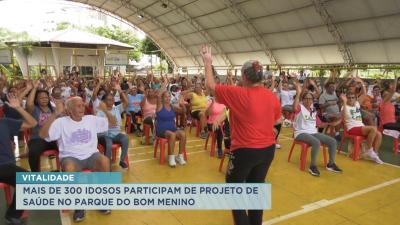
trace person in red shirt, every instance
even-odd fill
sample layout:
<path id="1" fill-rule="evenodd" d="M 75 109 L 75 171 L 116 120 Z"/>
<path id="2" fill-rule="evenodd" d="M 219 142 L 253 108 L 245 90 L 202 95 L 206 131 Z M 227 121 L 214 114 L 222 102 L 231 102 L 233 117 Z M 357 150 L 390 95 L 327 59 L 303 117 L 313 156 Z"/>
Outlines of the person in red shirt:
<path id="1" fill-rule="evenodd" d="M 201 53 L 205 68 L 206 86 L 215 97 L 218 102 L 225 105 L 230 109 L 231 141 L 231 156 L 228 164 L 228 168 L 226 178 L 226 183 L 263 183 L 274 156 L 275 148 L 275 141 L 274 124 L 281 118 L 281 106 L 277 97 L 269 90 L 264 88 L 262 82 L 263 76 L 262 67 L 258 61 L 251 60 L 246 62 L 242 67 L 242 87 L 232 86 L 217 85 L 214 79 L 212 69 L 212 59 L 211 48 L 203 45 Z M 263 210 L 234 210 L 232 211 L 235 224 L 246 225 L 262 225 Z"/>

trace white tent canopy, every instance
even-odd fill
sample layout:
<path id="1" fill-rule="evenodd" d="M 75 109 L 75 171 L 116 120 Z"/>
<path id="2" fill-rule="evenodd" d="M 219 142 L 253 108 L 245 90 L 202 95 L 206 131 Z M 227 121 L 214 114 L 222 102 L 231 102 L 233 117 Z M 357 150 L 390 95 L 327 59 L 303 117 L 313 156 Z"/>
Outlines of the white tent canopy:
<path id="1" fill-rule="evenodd" d="M 104 46 L 111 46 L 117 49 L 133 49 L 134 47 L 130 45 L 117 41 L 98 35 L 83 31 L 75 29 L 66 29 L 66 30 L 44 33 L 40 36 L 35 39 L 35 41 L 42 42 L 53 43 L 86 44 Z"/>
<path id="2" fill-rule="evenodd" d="M 400 5 L 400 0 L 217 0 L 148 0 L 144 1 L 128 0 L 74 0 L 114 14 L 122 18 L 140 28 L 158 44 L 178 67 L 202 65 L 198 50 L 203 43 L 211 43 L 215 52 L 214 65 L 219 66 L 241 65 L 245 61 L 249 59 L 258 59 L 264 64 L 297 65 L 308 65 L 325 64 L 400 63 Z"/>

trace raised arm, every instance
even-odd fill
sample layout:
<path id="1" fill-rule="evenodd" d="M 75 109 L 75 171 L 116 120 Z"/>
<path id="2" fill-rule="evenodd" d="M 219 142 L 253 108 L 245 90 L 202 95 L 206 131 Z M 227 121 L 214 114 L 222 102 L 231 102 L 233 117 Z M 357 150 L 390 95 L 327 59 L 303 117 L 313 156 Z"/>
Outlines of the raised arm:
<path id="1" fill-rule="evenodd" d="M 20 113 L 20 114 L 24 120 L 21 127 L 21 130 L 28 129 L 35 127 L 37 125 L 37 121 L 27 112 L 25 111 L 21 105 L 21 104 L 20 100 L 16 97 L 12 95 L 8 95 L 8 99 L 9 101 L 5 103 L 10 107 L 13 108 Z"/>
<path id="2" fill-rule="evenodd" d="M 226 84 L 229 85 L 234 85 L 234 83 L 232 75 L 232 72 L 229 68 L 227 71 Z"/>
<path id="3" fill-rule="evenodd" d="M 299 82 L 296 79 L 294 83 L 295 84 L 296 92 L 296 94 L 293 105 L 293 112 L 296 112 L 296 110 L 298 107 L 300 103 L 300 96 L 302 92 L 302 89 Z"/>
<path id="4" fill-rule="evenodd" d="M 391 99 L 396 91 L 398 81 L 398 77 L 395 77 L 395 80 L 393 85 L 388 91 L 386 94 L 384 92 L 383 101 L 386 102 L 390 102 L 391 100 Z"/>
<path id="5" fill-rule="evenodd" d="M 164 93 L 166 91 L 167 81 L 164 81 L 161 85 L 161 86 L 160 90 L 156 90 L 158 91 L 157 96 L 157 105 L 156 110 L 157 112 L 161 111 L 162 107 L 163 107 L 162 100 L 162 93 Z"/>
<path id="6" fill-rule="evenodd" d="M 31 81 L 26 81 L 26 88 L 22 90 L 24 91 L 20 92 L 19 91 L 18 97 L 21 102 L 27 94 L 31 91 L 32 87 L 31 83 L 29 82 Z"/>
<path id="7" fill-rule="evenodd" d="M 101 83 L 100 79 L 97 79 L 97 82 L 95 87 L 93 91 L 92 97 L 93 101 L 96 99 L 101 85 Z"/>
<path id="8" fill-rule="evenodd" d="M 162 95 L 161 97 L 162 93 L 161 90 L 157 90 L 155 91 L 157 95 L 157 101 L 156 112 L 162 111 L 161 110 L 163 105 L 162 104 Z"/>
<path id="9" fill-rule="evenodd" d="M 123 104 L 123 108 L 126 109 L 128 106 L 128 99 L 127 94 L 123 91 L 122 90 L 120 85 L 119 82 L 116 82 L 115 86 L 114 84 L 114 89 L 119 92 L 122 104 Z"/>
<path id="10" fill-rule="evenodd" d="M 188 104 L 183 97 L 184 96 L 180 96 L 179 99 L 179 100 L 178 104 L 174 104 L 173 107 L 174 111 L 179 113 L 183 113 L 185 108 L 185 104 L 186 105 Z"/>
<path id="11" fill-rule="evenodd" d="M 313 79 L 310 79 L 309 82 L 309 84 L 313 86 L 316 93 L 316 98 L 320 98 L 319 97 L 321 93 L 320 89 L 318 87 Z"/>
<path id="12" fill-rule="evenodd" d="M 148 89 L 144 92 L 144 96 L 140 103 L 140 106 L 143 112 L 144 105 L 148 95 L 149 90 Z"/>
<path id="13" fill-rule="evenodd" d="M 39 132 L 39 136 L 43 139 L 47 138 L 49 135 L 49 130 L 54 121 L 56 120 L 58 116 L 62 115 L 64 112 L 64 103 L 61 101 L 63 100 L 56 100 L 55 102 L 56 106 L 56 110 L 54 111 L 50 117 L 40 129 Z"/>
<path id="14" fill-rule="evenodd" d="M 32 83 L 29 83 L 29 85 L 31 88 L 32 89 L 28 97 L 26 106 L 26 110 L 30 113 L 32 113 L 34 108 L 34 102 L 37 89 L 39 85 L 39 81 L 37 80 L 33 82 L 33 86 Z"/>
<path id="15" fill-rule="evenodd" d="M 112 113 L 109 112 L 106 105 L 102 100 L 99 105 L 98 109 L 103 112 L 106 116 L 107 120 L 108 118 L 109 128 L 113 127 L 117 124 L 117 120 L 116 119 L 112 114 Z"/>
<path id="16" fill-rule="evenodd" d="M 346 112 L 347 108 L 347 98 L 345 94 L 341 94 L 340 97 L 340 98 L 342 102 L 342 109 L 341 114 L 342 112 L 342 117 L 345 121 L 346 120 L 347 114 Z"/>
<path id="17" fill-rule="evenodd" d="M 366 86 L 365 85 L 364 81 L 358 77 L 354 78 L 355 82 L 362 84 L 361 85 L 361 95 L 363 95 L 367 94 Z"/>
<path id="18" fill-rule="evenodd" d="M 215 95 L 215 88 L 216 84 L 213 76 L 212 65 L 212 60 L 211 47 L 204 45 L 201 50 L 201 54 L 205 68 L 206 87 L 213 96 Z"/>

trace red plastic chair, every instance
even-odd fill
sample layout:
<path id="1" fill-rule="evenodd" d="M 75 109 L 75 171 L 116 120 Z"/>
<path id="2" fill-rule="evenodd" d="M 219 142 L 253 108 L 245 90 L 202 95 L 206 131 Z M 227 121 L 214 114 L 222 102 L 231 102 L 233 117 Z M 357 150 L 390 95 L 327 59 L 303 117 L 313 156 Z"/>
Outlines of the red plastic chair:
<path id="1" fill-rule="evenodd" d="M 55 156 L 56 163 L 57 169 L 58 170 L 60 170 L 61 166 L 59 158 L 59 151 L 57 150 L 52 149 L 44 151 L 41 155 L 41 157 L 46 157 Z M 39 173 L 41 170 L 41 160 L 39 160 Z"/>
<path id="2" fill-rule="evenodd" d="M 192 127 L 195 126 L 196 126 L 196 137 L 199 137 L 201 128 L 200 123 L 200 121 L 196 119 L 192 119 L 192 123 L 189 129 L 189 133 L 191 134 Z"/>
<path id="3" fill-rule="evenodd" d="M 288 157 L 288 162 L 290 162 L 291 156 L 293 152 L 295 145 L 299 145 L 301 146 L 300 163 L 300 170 L 304 172 L 307 160 L 307 158 L 308 148 L 312 147 L 306 143 L 300 141 L 294 140 Z M 323 152 L 324 166 L 328 165 L 327 164 L 327 156 L 326 149 L 324 145 L 321 145 Z"/>
<path id="4" fill-rule="evenodd" d="M 116 162 L 117 154 L 117 150 L 121 148 L 121 145 L 116 143 L 113 143 L 112 146 L 112 159 L 111 157 L 112 163 L 114 163 Z M 98 145 L 98 149 L 100 153 L 105 154 L 105 147 L 103 145 L 99 144 Z M 130 166 L 128 154 L 127 154 L 124 160 L 124 161 L 128 166 L 128 171 L 130 168 Z"/>
<path id="5" fill-rule="evenodd" d="M 23 132 L 24 141 L 26 145 L 27 145 L 30 139 L 31 134 L 31 130 L 29 129 L 24 129 Z"/>
<path id="6" fill-rule="evenodd" d="M 293 122 L 295 115 L 295 113 L 293 112 L 283 111 L 282 113 L 285 119 L 289 120 Z"/>
<path id="7" fill-rule="evenodd" d="M 230 153 L 230 149 L 225 148 L 220 162 L 219 168 L 219 172 L 223 171 L 222 170 L 222 169 L 226 155 Z"/>
<path id="8" fill-rule="evenodd" d="M 149 145 L 150 143 L 150 136 L 151 126 L 148 124 L 144 124 L 143 127 L 143 134 L 145 142 L 144 143 L 145 145 Z"/>
<path id="9" fill-rule="evenodd" d="M 7 206 L 9 206 L 10 205 L 12 201 L 11 198 L 12 198 L 11 193 L 11 186 L 7 184 L 3 183 L 0 183 L 0 189 L 3 189 L 5 194 L 5 198 Z"/>
<path id="10" fill-rule="evenodd" d="M 393 140 L 393 151 L 396 156 L 398 153 L 398 146 L 399 142 L 398 138 L 395 138 L 391 136 L 385 135 L 387 136 L 392 138 Z M 383 126 L 381 122 L 380 123 L 378 130 L 383 134 L 381 135 L 384 135 L 383 132 L 384 128 L 383 130 Z"/>
<path id="11" fill-rule="evenodd" d="M 168 140 L 165 138 L 155 137 L 154 150 L 154 156 L 152 157 L 156 158 L 157 156 L 158 145 L 159 147 L 160 145 L 160 161 L 159 161 L 161 165 L 163 165 L 165 160 L 165 145 L 168 144 Z M 187 158 L 186 149 L 183 150 L 184 159 L 187 161 Z M 176 141 L 178 140 L 177 138 Z"/>
<path id="12" fill-rule="evenodd" d="M 342 151 L 341 150 L 345 139 L 349 139 L 353 141 L 354 145 L 353 158 L 354 161 L 358 160 L 359 157 L 361 144 L 362 142 L 365 138 L 362 136 L 360 136 L 352 135 L 347 132 L 347 129 L 344 125 L 343 127 L 343 132 L 342 137 L 339 148 L 338 152 Z"/>
<path id="13" fill-rule="evenodd" d="M 208 133 L 205 143 L 204 150 L 207 150 L 207 147 L 210 136 L 211 136 L 211 147 L 210 156 L 213 157 L 215 156 L 216 139 L 216 135 L 214 131 L 212 131 Z"/>
<path id="14" fill-rule="evenodd" d="M 131 133 L 132 119 L 130 114 L 128 113 L 125 114 L 126 118 L 125 126 L 126 130 L 126 134 L 127 134 Z"/>
<path id="15" fill-rule="evenodd" d="M 4 117 L 4 114 L 3 107 L 0 107 L 0 118 Z"/>
<path id="16" fill-rule="evenodd" d="M 126 114 L 126 122 L 125 126 L 126 128 L 126 132 L 127 134 L 131 133 L 132 125 L 132 117 L 130 113 L 126 113 L 125 116 Z M 135 122 L 139 124 L 141 123 L 142 119 L 142 117 L 140 116 L 135 116 Z"/>

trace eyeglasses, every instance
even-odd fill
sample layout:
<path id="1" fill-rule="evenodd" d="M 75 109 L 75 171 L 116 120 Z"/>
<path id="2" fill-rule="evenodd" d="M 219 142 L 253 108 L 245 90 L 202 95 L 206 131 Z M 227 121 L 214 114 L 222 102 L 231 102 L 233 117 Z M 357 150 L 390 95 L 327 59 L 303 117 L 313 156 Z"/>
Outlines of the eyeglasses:
<path id="1" fill-rule="evenodd" d="M 354 97 L 348 97 L 348 99 L 357 99 Z"/>

